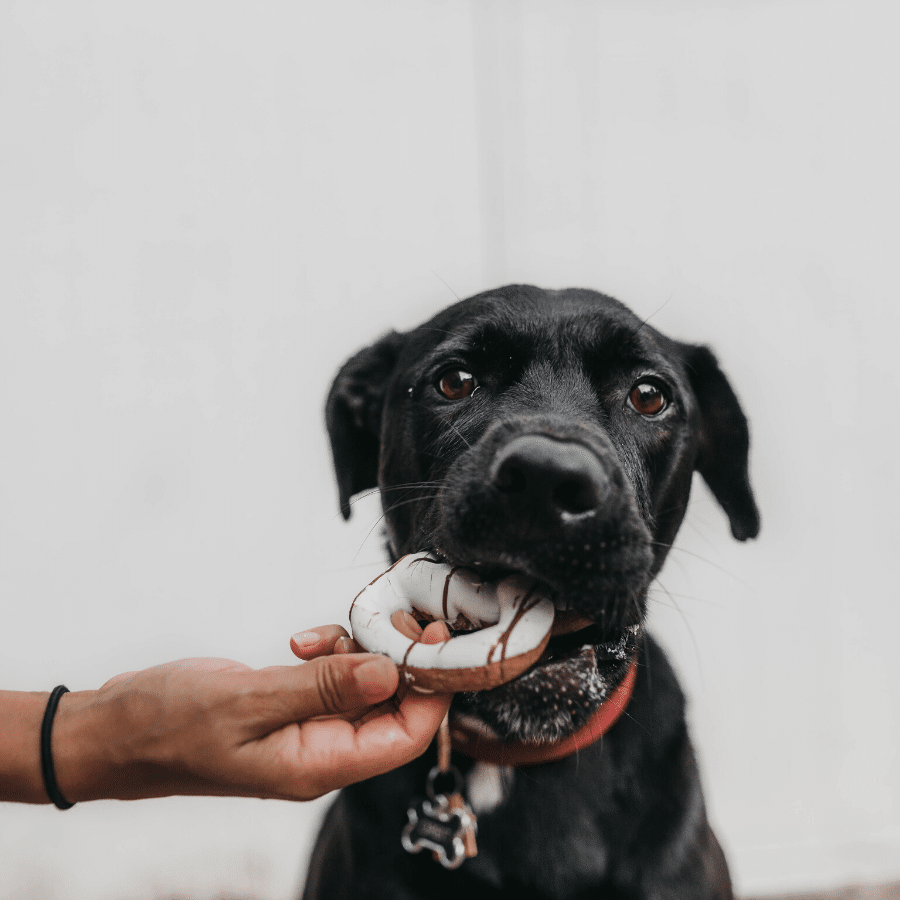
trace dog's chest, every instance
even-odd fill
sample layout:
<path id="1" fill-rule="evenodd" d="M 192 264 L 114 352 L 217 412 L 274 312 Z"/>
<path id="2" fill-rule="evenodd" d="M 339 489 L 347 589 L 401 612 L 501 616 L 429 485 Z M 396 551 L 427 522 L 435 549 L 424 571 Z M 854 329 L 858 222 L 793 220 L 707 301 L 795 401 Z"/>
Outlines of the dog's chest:
<path id="1" fill-rule="evenodd" d="M 476 815 L 482 816 L 493 812 L 498 809 L 507 797 L 511 789 L 514 777 L 513 770 L 509 767 L 481 762 L 477 762 L 469 772 L 466 779 L 467 797 L 472 808 Z"/>
<path id="2" fill-rule="evenodd" d="M 549 896 L 569 896 L 586 886 L 602 882 L 608 875 L 609 856 L 604 836 L 578 796 L 565 796 L 565 783 L 550 785 L 536 781 L 514 768 L 479 762 L 474 765 L 466 777 L 467 798 L 479 819 L 478 855 L 465 863 L 465 868 L 473 875 L 498 889 L 512 882 L 531 884 Z"/>

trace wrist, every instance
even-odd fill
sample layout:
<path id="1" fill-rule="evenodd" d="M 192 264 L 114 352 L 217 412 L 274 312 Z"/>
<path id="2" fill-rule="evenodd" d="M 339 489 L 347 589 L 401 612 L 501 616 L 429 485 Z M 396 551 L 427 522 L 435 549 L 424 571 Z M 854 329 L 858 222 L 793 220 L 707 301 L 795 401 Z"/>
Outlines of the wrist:
<path id="1" fill-rule="evenodd" d="M 108 744 L 102 738 L 110 733 L 104 726 L 101 707 L 97 702 L 98 691 L 79 691 L 66 693 L 61 697 L 51 731 L 51 751 L 58 787 L 64 798 L 73 803 L 81 801 L 106 798 L 110 795 L 103 790 L 103 786 L 108 784 L 111 762 Z"/>
<path id="2" fill-rule="evenodd" d="M 52 734 L 52 749 L 58 785 L 64 797 L 71 802 L 101 799 L 129 800 L 178 794 L 216 793 L 212 790 L 198 790 L 194 778 L 184 771 L 171 747 L 165 727 L 159 727 L 160 709 L 151 691 L 121 690 L 108 684 L 99 690 L 68 693 L 61 698 Z"/>

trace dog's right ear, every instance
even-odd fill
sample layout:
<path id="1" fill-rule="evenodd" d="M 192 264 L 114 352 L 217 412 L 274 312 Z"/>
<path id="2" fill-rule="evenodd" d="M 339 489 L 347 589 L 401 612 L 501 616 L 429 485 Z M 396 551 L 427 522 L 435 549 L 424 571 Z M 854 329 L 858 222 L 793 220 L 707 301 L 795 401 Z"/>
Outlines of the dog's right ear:
<path id="1" fill-rule="evenodd" d="M 330 440 L 339 493 L 340 507 L 344 519 L 349 519 L 351 513 L 350 500 L 355 493 L 377 486 L 377 476 L 382 412 L 387 386 L 394 369 L 404 336 L 396 332 L 390 332 L 373 345 L 359 352 L 346 362 L 337 374 L 326 403 L 326 422 Z"/>

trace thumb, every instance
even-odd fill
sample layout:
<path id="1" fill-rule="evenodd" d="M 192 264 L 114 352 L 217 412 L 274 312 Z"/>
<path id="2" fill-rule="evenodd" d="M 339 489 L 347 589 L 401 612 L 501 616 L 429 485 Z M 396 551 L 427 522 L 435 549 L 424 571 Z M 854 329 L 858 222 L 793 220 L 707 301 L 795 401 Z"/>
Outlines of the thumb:
<path id="1" fill-rule="evenodd" d="M 285 703 L 287 720 L 300 721 L 316 716 L 333 715 L 380 703 L 392 696 L 397 689 L 399 678 L 397 668 L 385 655 L 352 653 L 326 656 L 295 666 L 273 667 L 255 673 L 267 681 L 269 690 L 282 694 Z"/>

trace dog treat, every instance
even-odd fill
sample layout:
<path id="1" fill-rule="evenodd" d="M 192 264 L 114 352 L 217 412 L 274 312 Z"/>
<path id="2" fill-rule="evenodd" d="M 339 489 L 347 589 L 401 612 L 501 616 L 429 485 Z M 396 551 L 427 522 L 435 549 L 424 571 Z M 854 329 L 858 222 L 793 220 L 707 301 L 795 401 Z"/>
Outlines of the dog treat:
<path id="1" fill-rule="evenodd" d="M 437 562 L 426 553 L 406 555 L 366 587 L 355 599 L 349 613 L 353 636 L 358 645 L 367 651 L 386 654 L 397 664 L 408 683 L 420 690 L 446 692 L 487 690 L 517 677 L 539 658 L 550 637 L 554 619 L 554 602 L 539 593 L 533 580 L 521 575 L 511 575 L 495 583 L 485 582 L 473 571 Z M 437 644 L 424 644 L 402 634 L 392 622 L 392 617 L 407 612 L 418 620 L 445 621 L 452 630 L 467 632 Z"/>

